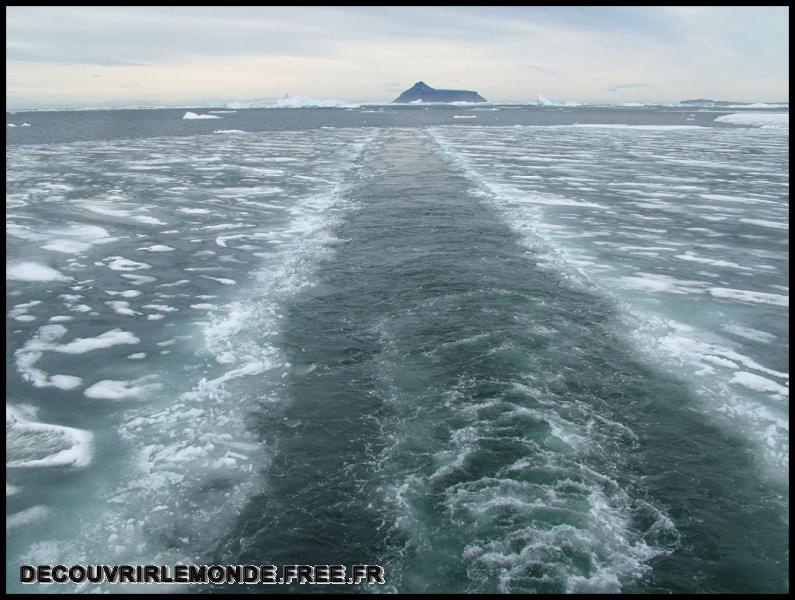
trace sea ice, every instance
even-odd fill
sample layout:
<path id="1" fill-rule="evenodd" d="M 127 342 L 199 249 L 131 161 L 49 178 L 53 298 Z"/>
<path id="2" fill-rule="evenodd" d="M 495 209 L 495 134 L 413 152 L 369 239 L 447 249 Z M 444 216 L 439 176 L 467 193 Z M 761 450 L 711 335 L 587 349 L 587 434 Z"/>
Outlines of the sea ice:
<path id="1" fill-rule="evenodd" d="M 36 282 L 55 281 L 67 281 L 73 278 L 63 274 L 52 268 L 42 264 L 30 261 L 21 262 L 7 265 L 6 278 L 8 280 Z"/>

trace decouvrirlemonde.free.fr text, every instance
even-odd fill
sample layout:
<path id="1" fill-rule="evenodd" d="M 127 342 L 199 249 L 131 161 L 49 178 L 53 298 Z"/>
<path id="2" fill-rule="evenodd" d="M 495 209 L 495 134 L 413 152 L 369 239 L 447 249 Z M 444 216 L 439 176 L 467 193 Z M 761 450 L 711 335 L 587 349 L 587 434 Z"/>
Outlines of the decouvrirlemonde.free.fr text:
<path id="1" fill-rule="evenodd" d="M 344 565 L 230 565 L 100 565 L 20 565 L 20 582 L 27 584 L 102 583 L 135 584 L 236 584 L 384 584 L 384 569 L 378 565 L 352 565 L 349 569 Z"/>

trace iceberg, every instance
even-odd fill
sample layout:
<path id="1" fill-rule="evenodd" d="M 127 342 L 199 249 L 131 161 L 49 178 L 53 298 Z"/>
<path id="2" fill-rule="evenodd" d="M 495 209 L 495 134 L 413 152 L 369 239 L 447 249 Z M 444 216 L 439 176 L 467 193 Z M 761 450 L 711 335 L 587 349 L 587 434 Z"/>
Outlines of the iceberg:
<path id="1" fill-rule="evenodd" d="M 347 108 L 345 109 L 360 108 L 359 104 L 350 103 L 337 99 L 332 99 L 320 100 L 306 97 L 286 95 L 275 102 L 271 100 L 231 101 L 224 104 L 225 108 L 238 110 L 241 109 L 264 108 Z"/>
<path id="2" fill-rule="evenodd" d="M 734 113 L 720 116 L 715 119 L 716 122 L 722 122 L 740 125 L 745 125 L 769 128 L 783 128 L 788 129 L 789 117 L 789 113 L 758 112 L 744 112 L 740 113 Z"/>
<path id="3" fill-rule="evenodd" d="M 273 105 L 274 108 L 359 108 L 358 104 L 347 103 L 341 100 L 334 99 L 322 100 L 316 100 L 311 98 L 296 96 L 285 96 Z"/>
<path id="4" fill-rule="evenodd" d="M 573 101 L 561 102 L 553 101 L 541 94 L 539 94 L 535 105 L 542 106 L 567 107 L 572 107 L 583 106 L 580 102 Z"/>
<path id="5" fill-rule="evenodd" d="M 218 119 L 223 118 L 216 115 L 204 114 L 199 114 L 188 111 L 183 117 L 183 120 L 211 119 Z"/>

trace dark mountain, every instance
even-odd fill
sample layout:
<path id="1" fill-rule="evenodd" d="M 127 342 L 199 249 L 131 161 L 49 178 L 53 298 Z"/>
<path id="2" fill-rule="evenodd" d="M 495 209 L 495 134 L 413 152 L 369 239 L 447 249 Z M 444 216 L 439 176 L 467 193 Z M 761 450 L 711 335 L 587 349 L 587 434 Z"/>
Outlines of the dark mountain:
<path id="1" fill-rule="evenodd" d="M 416 83 L 410 88 L 402 93 L 393 103 L 405 103 L 414 102 L 419 100 L 423 102 L 440 102 L 444 103 L 455 102 L 488 102 L 475 91 L 463 90 L 450 90 L 434 89 L 421 81 Z"/>

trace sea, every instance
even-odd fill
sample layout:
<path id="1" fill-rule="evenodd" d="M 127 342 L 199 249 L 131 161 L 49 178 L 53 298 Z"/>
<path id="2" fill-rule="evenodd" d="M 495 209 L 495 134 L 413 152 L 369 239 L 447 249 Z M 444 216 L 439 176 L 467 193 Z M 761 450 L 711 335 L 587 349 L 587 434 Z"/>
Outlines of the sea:
<path id="1" fill-rule="evenodd" d="M 635 106 L 375 105 L 334 108 L 92 110 L 6 112 L 6 590 L 12 592 L 133 592 L 580 593 L 787 592 L 789 588 L 789 109 Z M 275 564 L 382 565 L 383 585 L 24 585 L 18 581 L 21 564 Z"/>

